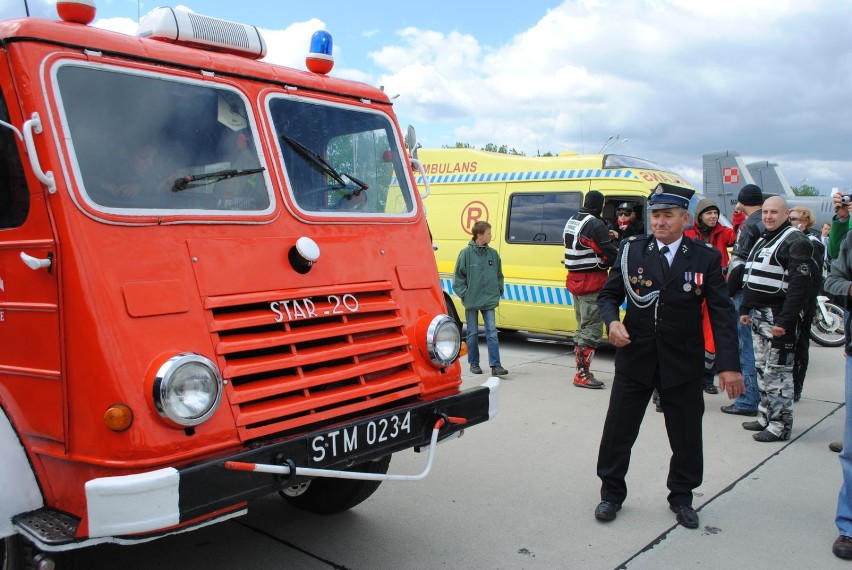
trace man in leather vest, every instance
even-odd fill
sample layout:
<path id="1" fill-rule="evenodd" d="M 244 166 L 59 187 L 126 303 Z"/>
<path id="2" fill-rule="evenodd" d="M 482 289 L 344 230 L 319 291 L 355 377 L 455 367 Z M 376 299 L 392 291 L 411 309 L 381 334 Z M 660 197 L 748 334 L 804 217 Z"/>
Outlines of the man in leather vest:
<path id="1" fill-rule="evenodd" d="M 799 316 L 807 304 L 811 278 L 813 247 L 809 239 L 789 223 L 787 201 L 778 195 L 766 199 L 762 207 L 762 221 L 766 229 L 753 247 L 746 261 L 743 279 L 744 300 L 740 310 L 740 323 L 751 324 L 760 399 L 757 420 L 742 423 L 744 429 L 758 432 L 752 436 L 758 442 L 775 442 L 789 439 L 793 422 L 792 406 L 794 394 L 793 364 L 797 334 L 809 334 L 798 330 Z"/>
<path id="2" fill-rule="evenodd" d="M 597 297 L 607 278 L 608 268 L 612 266 L 618 248 L 611 237 L 605 224 L 600 218 L 605 198 L 599 191 L 591 190 L 586 195 L 583 207 L 566 224 L 564 231 L 565 253 L 563 263 L 568 271 L 566 286 L 572 297 L 578 328 L 574 336 L 576 371 L 573 384 L 578 387 L 599 389 L 604 387 L 604 383 L 594 378 L 590 368 L 596 349 L 602 338 L 603 323 L 597 304 Z"/>
<path id="3" fill-rule="evenodd" d="M 720 251 L 711 245 L 682 235 L 690 217 L 687 210 L 693 190 L 667 184 L 659 184 L 649 199 L 652 235 L 634 236 L 623 241 L 615 263 L 598 298 L 602 316 L 608 327 L 610 342 L 617 347 L 614 378 L 598 456 L 597 473 L 601 481 L 601 499 L 594 516 L 602 522 L 613 521 L 627 495 L 626 477 L 632 449 L 654 388 L 658 389 L 672 456 L 667 481 L 669 505 L 679 523 L 688 528 L 698 528 L 698 515 L 692 507 L 693 491 L 703 480 L 703 441 L 702 437 L 704 348 L 702 309 L 705 301 L 717 350 L 716 361 L 720 387 L 733 399 L 744 390 L 738 355 L 736 317 L 722 274 Z M 627 307 L 624 322 L 619 321 L 619 308 L 627 297 Z"/>

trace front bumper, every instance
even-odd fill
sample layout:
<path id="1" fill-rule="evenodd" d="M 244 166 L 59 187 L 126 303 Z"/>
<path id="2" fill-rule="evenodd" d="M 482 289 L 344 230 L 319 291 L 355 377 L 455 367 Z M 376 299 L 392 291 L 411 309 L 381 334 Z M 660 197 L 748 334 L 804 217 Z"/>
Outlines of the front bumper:
<path id="1" fill-rule="evenodd" d="M 156 532 L 237 508 L 253 499 L 273 493 L 300 482 L 300 478 L 229 470 L 224 467 L 226 461 L 266 464 L 310 466 L 310 442 L 331 429 L 342 430 L 370 419 L 363 417 L 356 420 L 282 441 L 271 442 L 243 452 L 192 465 L 124 476 L 99 478 L 87 482 L 85 488 L 87 503 L 89 538 Z M 467 419 L 464 425 L 448 424 L 439 432 L 442 439 L 471 426 L 487 421 L 496 415 L 499 402 L 499 379 L 492 377 L 483 385 L 440 399 L 420 402 L 375 414 L 372 418 L 380 418 L 392 413 L 409 413 L 419 428 L 410 435 L 372 447 L 364 453 L 350 453 L 323 464 L 324 469 L 342 469 L 409 448 L 428 445 L 434 420 L 442 415 Z"/>

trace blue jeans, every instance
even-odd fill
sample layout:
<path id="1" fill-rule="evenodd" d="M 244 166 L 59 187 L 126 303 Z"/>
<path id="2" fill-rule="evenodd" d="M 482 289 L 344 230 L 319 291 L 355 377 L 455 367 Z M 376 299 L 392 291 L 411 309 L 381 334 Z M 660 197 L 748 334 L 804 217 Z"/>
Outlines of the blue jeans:
<path id="1" fill-rule="evenodd" d="M 760 400 L 760 396 L 757 381 L 751 325 L 743 325 L 738 322 L 738 340 L 740 364 L 746 391 L 735 400 L 733 404 L 736 409 L 752 411 L 757 411 Z M 744 299 L 744 293 L 741 289 L 736 294 L 733 301 L 738 320 L 739 312 Z"/>
<path id="2" fill-rule="evenodd" d="M 852 537 L 852 412 L 849 411 L 852 404 L 852 356 L 847 355 L 845 367 L 845 397 L 846 405 L 843 444 L 844 448 L 840 455 L 840 459 L 843 481 L 839 494 L 835 521 L 839 534 Z"/>
<path id="3" fill-rule="evenodd" d="M 482 313 L 484 322 L 490 368 L 501 366 L 496 324 L 495 323 L 495 313 L 494 309 L 486 310 L 466 309 L 465 313 L 467 326 L 466 341 L 468 352 L 467 356 L 469 365 L 478 365 L 480 362 L 480 357 L 478 339 L 478 313 Z"/>

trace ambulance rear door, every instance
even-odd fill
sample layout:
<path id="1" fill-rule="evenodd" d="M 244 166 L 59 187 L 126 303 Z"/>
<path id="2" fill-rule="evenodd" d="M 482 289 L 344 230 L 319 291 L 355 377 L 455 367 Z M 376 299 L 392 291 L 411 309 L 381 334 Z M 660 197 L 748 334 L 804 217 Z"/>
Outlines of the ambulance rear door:
<path id="1" fill-rule="evenodd" d="M 563 231 L 568 218 L 577 213 L 582 204 L 584 194 L 589 188 L 589 180 L 509 183 L 506 195 L 504 226 L 498 240 L 496 235 L 493 244 L 498 241 L 505 280 L 504 296 L 497 310 L 497 324 L 500 329 L 565 333 L 577 329 L 570 298 L 565 287 L 566 271 L 562 262 L 564 255 Z"/>

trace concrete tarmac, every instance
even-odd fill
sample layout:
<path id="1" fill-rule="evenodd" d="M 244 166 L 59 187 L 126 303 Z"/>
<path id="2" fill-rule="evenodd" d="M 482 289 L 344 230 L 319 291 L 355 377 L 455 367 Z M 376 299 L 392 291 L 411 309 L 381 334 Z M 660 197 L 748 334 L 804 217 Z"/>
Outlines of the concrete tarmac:
<path id="1" fill-rule="evenodd" d="M 570 384 L 574 371 L 572 347 L 563 339 L 516 334 L 501 336 L 502 363 L 511 371 L 501 384 L 501 409 L 495 420 L 468 430 L 464 437 L 439 446 L 432 474 L 422 482 L 385 482 L 371 498 L 349 512 L 328 517 L 305 514 L 273 495 L 251 504 L 248 515 L 190 533 L 135 546 L 102 545 L 74 555 L 79 568 L 167 568 L 216 570 L 237 568 L 302 569 L 645 569 L 698 567 L 712 569 L 852 568 L 852 563 L 837 559 L 830 550 L 837 533 L 833 521 L 841 478 L 837 455 L 827 445 L 841 438 L 844 416 L 843 349 L 813 345 L 803 399 L 794 405 L 794 435 L 788 442 L 758 443 L 740 425 L 749 418 L 722 414 L 718 407 L 730 403 L 725 395 L 705 395 L 705 478 L 693 497 L 701 525 L 694 531 L 678 526 L 666 502 L 666 477 L 670 452 L 661 415 L 650 405 L 634 450 L 628 478 L 628 497 L 615 522 L 599 523 L 592 515 L 600 494 L 594 467 L 613 374 L 613 348 L 600 350 L 593 364 L 594 374 L 608 385 L 604 390 L 580 389 Z M 410 451 L 395 455 L 390 472 L 409 474 L 421 472 L 426 456 Z M 487 378 L 464 373 L 465 385 L 477 385 Z M 482 340 L 483 362 L 488 353 Z"/>

